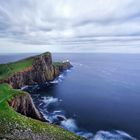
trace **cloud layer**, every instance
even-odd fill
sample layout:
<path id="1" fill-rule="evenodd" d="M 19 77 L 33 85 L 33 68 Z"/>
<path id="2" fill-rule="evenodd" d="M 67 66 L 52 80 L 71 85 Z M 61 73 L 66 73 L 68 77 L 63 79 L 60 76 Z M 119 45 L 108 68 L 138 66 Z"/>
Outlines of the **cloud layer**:
<path id="1" fill-rule="evenodd" d="M 42 0 L 44 1 L 36 0 L 0 0 L 0 38 L 29 45 L 39 45 L 64 46 L 62 50 L 84 51 L 86 50 L 90 51 L 98 49 L 101 50 L 108 46 L 112 51 L 116 46 L 125 47 L 140 47 L 140 7 L 139 9 L 140 1 L 138 0 L 97 0 L 76 0 Z"/>

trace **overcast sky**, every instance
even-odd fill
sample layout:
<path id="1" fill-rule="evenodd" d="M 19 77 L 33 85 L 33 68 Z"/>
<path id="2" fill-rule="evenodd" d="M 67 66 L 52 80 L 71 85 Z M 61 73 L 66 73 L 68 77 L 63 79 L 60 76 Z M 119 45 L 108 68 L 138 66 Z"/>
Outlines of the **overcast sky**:
<path id="1" fill-rule="evenodd" d="M 60 52 L 113 52 L 128 53 L 133 52 L 135 53 L 140 52 L 140 0 L 0 0 L 0 53 L 23 52 L 41 52 L 45 51 Z"/>

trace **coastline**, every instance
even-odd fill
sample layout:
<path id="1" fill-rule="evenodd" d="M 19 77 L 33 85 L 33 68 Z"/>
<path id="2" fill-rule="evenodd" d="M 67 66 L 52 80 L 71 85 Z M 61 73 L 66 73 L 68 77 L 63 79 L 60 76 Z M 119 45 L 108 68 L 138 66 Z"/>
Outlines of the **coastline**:
<path id="1" fill-rule="evenodd" d="M 41 114 L 35 106 L 30 95 L 26 92 L 24 92 L 19 90 L 11 89 L 14 88 L 21 88 L 21 86 L 36 84 L 39 84 L 43 82 L 47 82 L 51 81 L 57 77 L 60 73 L 69 68 L 73 66 L 68 62 L 61 62 L 63 63 L 57 62 L 52 62 L 51 54 L 49 53 L 45 53 L 36 57 L 31 57 L 31 58 L 16 62 L 17 63 L 22 62 L 25 60 L 29 60 L 33 62 L 35 59 L 35 62 L 40 62 L 38 63 L 33 63 L 33 67 L 28 65 L 27 67 L 18 71 L 14 72 L 6 77 L 6 79 L 1 79 L 0 90 L 2 97 L 1 96 L 2 102 L 1 100 L 0 107 L 3 108 L 8 108 L 6 109 L 10 111 L 6 111 L 5 109 L 1 109 L 1 114 L 3 114 L 4 115 L 0 115 L 3 119 L 0 121 L 0 137 L 4 138 L 13 139 L 27 139 L 27 137 L 30 139 L 49 139 L 47 140 L 54 139 L 71 139 L 80 140 L 84 139 L 74 134 L 63 129 L 56 125 L 51 124 L 46 122 L 41 122 L 39 121 L 44 121 L 44 119 Z M 32 77 L 32 82 L 35 78 L 35 82 L 30 83 L 28 80 L 29 83 L 25 82 L 26 76 L 24 75 L 30 76 L 27 74 L 32 74 L 34 68 L 38 69 L 38 66 L 40 66 L 39 71 L 40 75 L 41 74 L 42 70 L 48 74 L 45 78 L 45 75 L 37 77 Z M 11 113 L 15 115 L 11 115 L 11 119 L 9 118 Z M 7 83 L 8 84 L 3 84 L 3 83 Z M 32 111 L 30 110 L 32 107 Z M 38 120 L 34 120 L 34 119 L 38 119 Z M 3 123 L 6 121 L 7 123 Z M 7 124 L 11 124 L 10 126 Z M 42 65 L 39 64 L 41 64 L 42 61 Z M 13 62 L 12 65 L 14 64 Z M 57 69 L 57 74 L 56 72 Z"/>

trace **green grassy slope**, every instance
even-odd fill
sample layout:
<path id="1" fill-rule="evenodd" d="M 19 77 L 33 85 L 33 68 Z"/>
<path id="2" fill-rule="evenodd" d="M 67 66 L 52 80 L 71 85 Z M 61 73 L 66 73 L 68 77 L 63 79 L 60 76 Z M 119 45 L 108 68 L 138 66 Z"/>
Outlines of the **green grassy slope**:
<path id="1" fill-rule="evenodd" d="M 79 137 L 74 135 L 73 133 L 66 131 L 63 129 L 55 125 L 53 125 L 36 120 L 29 118 L 20 114 L 16 112 L 9 106 L 7 101 L 13 98 L 15 97 L 13 96 L 24 96 L 26 93 L 22 91 L 12 89 L 8 84 L 0 84 L 0 137 L 5 137 L 10 134 L 11 135 L 12 130 L 17 130 L 22 132 L 29 131 L 34 134 L 46 135 L 53 139 L 54 140 L 81 140 L 83 139 Z M 16 138 L 15 136 L 15 140 L 21 138 Z"/>
<path id="2" fill-rule="evenodd" d="M 28 58 L 30 59 L 26 59 L 19 61 L 11 63 L 4 64 L 0 64 L 0 80 L 7 78 L 10 76 L 12 76 L 14 73 L 25 70 L 27 68 L 31 67 L 33 62 L 33 58 Z"/>

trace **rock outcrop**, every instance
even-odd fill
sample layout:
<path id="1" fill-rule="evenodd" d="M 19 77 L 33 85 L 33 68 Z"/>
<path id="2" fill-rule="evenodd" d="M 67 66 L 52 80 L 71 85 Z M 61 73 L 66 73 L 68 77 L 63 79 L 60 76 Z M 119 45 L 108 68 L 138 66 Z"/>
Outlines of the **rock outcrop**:
<path id="1" fill-rule="evenodd" d="M 5 83 L 3 82 L 10 84 L 12 87 L 17 89 L 22 87 L 26 85 L 29 85 L 40 84 L 54 80 L 62 71 L 68 69 L 72 67 L 73 66 L 69 63 L 71 62 L 64 62 L 56 64 L 52 62 L 52 60 L 51 53 L 46 53 L 35 57 L 34 58 L 32 66 L 22 71 L 16 73 L 6 79 L 0 82 L 3 83 Z"/>
<path id="2" fill-rule="evenodd" d="M 35 106 L 31 97 L 28 93 L 24 93 L 26 94 L 22 94 L 17 96 L 11 100 L 9 101 L 9 105 L 17 112 L 28 117 L 32 117 L 31 118 L 43 121 L 45 121 L 45 118 L 44 120 L 43 116 L 38 110 Z"/>

